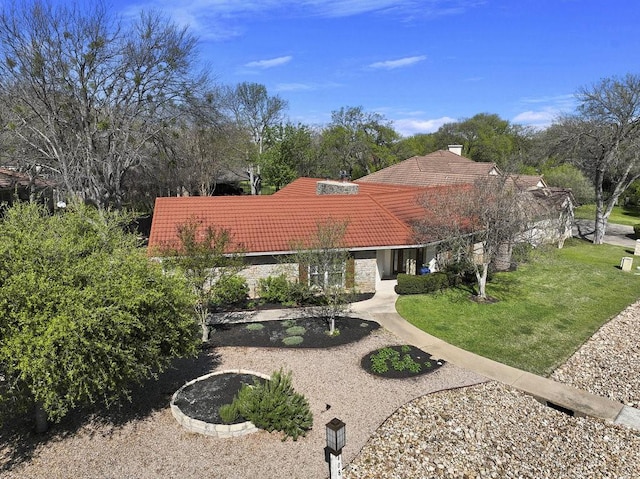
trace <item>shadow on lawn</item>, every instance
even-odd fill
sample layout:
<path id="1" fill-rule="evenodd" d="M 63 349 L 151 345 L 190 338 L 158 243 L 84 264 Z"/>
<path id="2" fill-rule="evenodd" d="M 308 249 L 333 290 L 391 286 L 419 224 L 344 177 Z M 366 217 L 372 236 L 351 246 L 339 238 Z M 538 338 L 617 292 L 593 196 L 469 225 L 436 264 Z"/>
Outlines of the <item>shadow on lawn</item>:
<path id="1" fill-rule="evenodd" d="M 106 436 L 111 434 L 121 427 L 132 421 L 142 419 L 157 411 L 167 407 L 173 393 L 188 381 L 215 370 L 221 362 L 219 354 L 212 348 L 204 350 L 197 358 L 176 360 L 168 370 L 158 375 L 158 380 L 150 379 L 139 385 L 133 385 L 131 392 L 131 402 L 125 399 L 120 403 L 108 409 L 103 405 L 71 411 L 60 423 L 50 425 L 49 432 L 42 434 L 34 434 L 34 424 L 31 418 L 24 416 L 7 419 L 0 429 L 0 474 L 10 470 L 22 463 L 30 460 L 39 446 L 51 442 L 59 441 L 78 433 L 80 429 L 85 428 L 85 433 Z"/>

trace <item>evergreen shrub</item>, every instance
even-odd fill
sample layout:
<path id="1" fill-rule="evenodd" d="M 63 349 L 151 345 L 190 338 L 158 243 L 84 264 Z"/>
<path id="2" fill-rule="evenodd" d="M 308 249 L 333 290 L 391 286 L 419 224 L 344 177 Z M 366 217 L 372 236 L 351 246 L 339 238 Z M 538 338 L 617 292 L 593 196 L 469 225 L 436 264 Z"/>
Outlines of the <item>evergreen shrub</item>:
<path id="1" fill-rule="evenodd" d="M 211 302 L 217 306 L 227 306 L 241 304 L 248 298 L 249 289 L 245 279 L 238 275 L 230 275 L 221 277 L 212 288 L 211 293 Z"/>
<path id="2" fill-rule="evenodd" d="M 257 427 L 269 432 L 276 431 L 281 431 L 285 434 L 283 441 L 290 437 L 295 441 L 300 436 L 304 436 L 313 426 L 313 416 L 307 399 L 292 388 L 291 372 L 285 373 L 281 370 L 271 374 L 271 379 L 262 383 L 258 380 L 254 380 L 254 385 L 243 385 L 230 407 L 235 408 L 238 414 L 252 422 Z M 225 415 L 229 413 L 229 407 L 222 406 L 220 412 L 222 418 L 222 408 L 225 407 Z"/>
<path id="3" fill-rule="evenodd" d="M 397 279 L 397 284 L 395 288 L 396 293 L 401 295 L 416 294 L 424 294 L 439 291 L 449 287 L 449 279 L 447 274 L 442 272 L 436 272 L 420 276 L 404 274 L 398 274 Z"/>

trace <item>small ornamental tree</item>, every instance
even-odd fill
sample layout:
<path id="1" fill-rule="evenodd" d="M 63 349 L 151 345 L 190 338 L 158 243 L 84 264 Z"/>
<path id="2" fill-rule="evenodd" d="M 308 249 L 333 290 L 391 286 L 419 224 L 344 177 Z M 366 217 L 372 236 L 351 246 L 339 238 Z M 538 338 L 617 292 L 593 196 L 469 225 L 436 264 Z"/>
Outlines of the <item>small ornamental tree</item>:
<path id="1" fill-rule="evenodd" d="M 347 311 L 353 294 L 354 279 L 353 262 L 348 251 L 344 246 L 344 238 L 348 223 L 329 219 L 324 222 L 318 222 L 316 230 L 305 244 L 295 246 L 297 251 L 294 257 L 299 266 L 300 272 L 300 281 L 308 284 L 311 289 L 321 295 L 321 316 L 327 320 L 330 335 L 336 334 L 335 325 L 335 319 L 338 315 Z"/>
<path id="2" fill-rule="evenodd" d="M 486 299 L 486 283 L 490 266 L 502 255 L 510 256 L 511 249 L 518 235 L 525 231 L 531 215 L 530 205 L 525 205 L 527 193 L 519 192 L 506 175 L 500 177 L 484 179 L 473 185 L 466 185 L 452 188 L 444 194 L 439 190 L 428 191 L 421 199 L 421 203 L 425 208 L 425 216 L 413 226 L 416 241 L 426 243 L 440 241 L 441 257 L 467 264 L 474 270 L 477 282 L 477 295 L 479 299 Z"/>
<path id="3" fill-rule="evenodd" d="M 169 270 L 182 273 L 191 287 L 196 297 L 194 311 L 201 328 L 203 342 L 207 342 L 209 338 L 209 326 L 208 322 L 209 308 L 214 288 L 217 283 L 225 280 L 241 271 L 243 267 L 243 260 L 238 252 L 229 252 L 233 246 L 230 233 L 226 230 L 204 225 L 202 220 L 192 219 L 177 227 L 177 234 L 178 242 L 176 246 L 166 246 L 159 251 L 163 258 L 163 263 Z"/>
<path id="4" fill-rule="evenodd" d="M 36 430 L 45 431 L 48 420 L 58 421 L 76 407 L 97 403 L 109 406 L 129 394 L 132 383 L 139 383 L 163 370 L 173 358 L 197 354 L 197 330 L 190 315 L 194 297 L 182 278 L 164 275 L 159 265 L 148 260 L 135 235 L 123 232 L 129 217 L 75 204 L 62 214 L 51 215 L 43 206 L 18 204 L 5 211 L 0 228 L 0 410 L 10 415 L 36 408 Z"/>

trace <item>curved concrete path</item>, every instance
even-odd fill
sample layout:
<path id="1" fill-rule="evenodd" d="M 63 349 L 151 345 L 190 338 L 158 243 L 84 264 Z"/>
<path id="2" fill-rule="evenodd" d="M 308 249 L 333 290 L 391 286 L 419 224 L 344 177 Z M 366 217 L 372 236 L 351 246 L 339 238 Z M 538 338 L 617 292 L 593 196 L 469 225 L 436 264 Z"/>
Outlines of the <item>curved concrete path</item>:
<path id="1" fill-rule="evenodd" d="M 443 359 L 455 365 L 472 371 L 491 379 L 504 383 L 533 396 L 544 403 L 563 408 L 578 415 L 595 417 L 635 429 L 640 431 L 640 410 L 626 406 L 619 402 L 589 393 L 578 389 L 480 356 L 447 343 L 423 331 L 404 320 L 395 310 L 395 303 L 397 296 L 394 290 L 395 279 L 379 283 L 375 296 L 369 300 L 352 304 L 352 312 L 361 317 L 366 316 L 374 320 L 409 344 L 428 352 L 438 359 Z"/>

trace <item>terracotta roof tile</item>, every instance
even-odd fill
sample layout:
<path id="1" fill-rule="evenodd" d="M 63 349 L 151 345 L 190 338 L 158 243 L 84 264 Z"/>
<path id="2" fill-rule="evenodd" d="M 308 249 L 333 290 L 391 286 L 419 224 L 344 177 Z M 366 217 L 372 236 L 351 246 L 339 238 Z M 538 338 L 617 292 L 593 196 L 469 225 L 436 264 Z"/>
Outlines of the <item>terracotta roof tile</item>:
<path id="1" fill-rule="evenodd" d="M 291 251 L 296 243 L 308 241 L 316 230 L 318 222 L 332 220 L 348 222 L 344 246 L 350 248 L 371 248 L 411 244 L 411 228 L 378 203 L 369 194 L 350 195 L 292 196 L 286 195 L 266 196 L 157 198 L 149 242 L 150 249 L 169 245 L 176 246 L 177 226 L 193 219 L 199 220 L 206 225 L 213 225 L 230 231 L 234 249 L 241 249 L 247 253 L 262 253 Z"/>
<path id="2" fill-rule="evenodd" d="M 499 171 L 494 163 L 480 163 L 448 151 L 440 150 L 425 156 L 415 156 L 356 180 L 360 184 L 371 182 L 398 185 L 419 186 L 423 187 L 434 186 L 441 186 L 472 183 L 478 179 Z"/>

